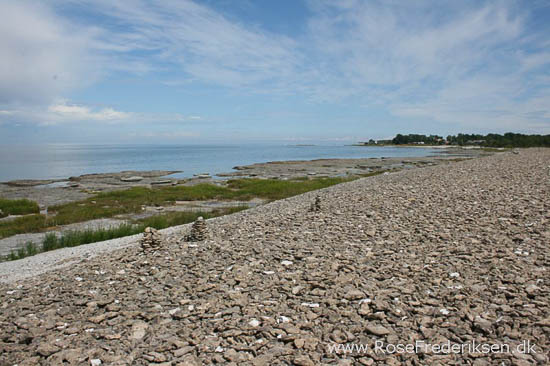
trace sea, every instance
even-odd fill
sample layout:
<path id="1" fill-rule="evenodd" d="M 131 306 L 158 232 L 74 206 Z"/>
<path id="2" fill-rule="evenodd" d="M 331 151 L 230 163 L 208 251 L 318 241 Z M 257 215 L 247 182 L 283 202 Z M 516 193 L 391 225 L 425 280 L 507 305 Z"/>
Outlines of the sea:
<path id="1" fill-rule="evenodd" d="M 273 161 L 305 160 L 336 158 L 422 157 L 436 154 L 439 150 L 430 148 L 398 147 L 387 146 L 381 147 L 371 146 L 262 144 L 222 145 L 96 145 L 50 144 L 46 145 L 21 146 L 0 145 L 0 182 L 19 179 L 61 179 L 84 174 L 114 172 L 129 170 L 176 170 L 184 171 L 170 176 L 180 178 L 190 177 L 196 174 L 208 173 L 214 176 L 219 173 L 231 172 L 234 166 Z"/>

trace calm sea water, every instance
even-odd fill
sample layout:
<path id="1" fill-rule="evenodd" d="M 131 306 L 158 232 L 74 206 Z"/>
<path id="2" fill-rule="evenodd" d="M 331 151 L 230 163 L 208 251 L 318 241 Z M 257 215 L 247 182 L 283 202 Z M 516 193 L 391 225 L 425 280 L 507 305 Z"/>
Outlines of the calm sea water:
<path id="1" fill-rule="evenodd" d="M 61 145 L 23 146 L 0 146 L 0 181 L 19 179 L 40 179 L 65 178 L 82 174 L 112 172 L 127 170 L 180 170 L 184 172 L 173 177 L 188 177 L 200 173 L 209 173 L 213 175 L 224 172 L 230 172 L 234 166 L 262 162 L 288 160 L 307 160 L 325 158 L 411 157 L 425 156 L 435 153 L 434 149 L 421 148 L 370 147 L 352 146 L 328 146 L 260 145 L 225 146 L 217 145 Z"/>

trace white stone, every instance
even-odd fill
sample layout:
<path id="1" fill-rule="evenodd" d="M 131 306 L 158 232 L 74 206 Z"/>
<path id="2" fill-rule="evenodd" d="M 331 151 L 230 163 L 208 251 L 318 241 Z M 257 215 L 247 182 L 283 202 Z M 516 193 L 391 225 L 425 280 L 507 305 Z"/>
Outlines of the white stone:
<path id="1" fill-rule="evenodd" d="M 309 303 L 305 302 L 300 305 L 305 306 L 312 308 L 316 308 L 320 306 L 319 305 L 318 303 Z"/>
<path id="2" fill-rule="evenodd" d="M 441 310 L 440 308 L 440 313 L 444 315 L 449 315 L 450 313 L 450 311 L 444 308 L 442 308 Z"/>
<path id="3" fill-rule="evenodd" d="M 258 327 L 260 325 L 260 321 L 256 319 L 252 319 L 248 324 L 253 327 Z"/>
<path id="4" fill-rule="evenodd" d="M 181 309 L 178 307 L 170 310 L 169 309 L 169 314 L 172 315 L 173 315 L 180 311 Z"/>
<path id="5" fill-rule="evenodd" d="M 90 360 L 90 365 L 93 366 L 98 366 L 102 364 L 102 361 L 99 359 L 94 359 Z"/>
<path id="6" fill-rule="evenodd" d="M 278 323 L 286 323 L 290 322 L 290 319 L 288 317 L 284 316 L 280 316 L 277 320 Z"/>
<path id="7" fill-rule="evenodd" d="M 453 272 L 448 275 L 452 278 L 456 278 L 460 277 L 460 274 L 457 272 Z"/>
<path id="8" fill-rule="evenodd" d="M 288 260 L 284 260 L 280 263 L 284 266 L 289 266 L 293 264 L 293 262 Z"/>

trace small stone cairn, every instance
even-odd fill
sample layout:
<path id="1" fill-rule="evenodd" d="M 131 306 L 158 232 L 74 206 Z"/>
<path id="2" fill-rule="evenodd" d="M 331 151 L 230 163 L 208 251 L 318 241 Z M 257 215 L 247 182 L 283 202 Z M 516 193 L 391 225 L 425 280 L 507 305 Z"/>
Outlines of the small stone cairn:
<path id="1" fill-rule="evenodd" d="M 321 200 L 319 195 L 318 194 L 315 198 L 315 201 L 311 204 L 310 209 L 311 212 L 317 212 L 321 211 Z"/>
<path id="2" fill-rule="evenodd" d="M 146 251 L 150 251 L 158 249 L 161 245 L 161 236 L 156 229 L 149 227 L 147 227 L 144 232 L 140 242 L 142 250 Z"/>
<path id="3" fill-rule="evenodd" d="M 207 230 L 206 223 L 203 217 L 201 216 L 197 218 L 197 220 L 193 223 L 190 234 L 187 236 L 186 240 L 194 242 L 199 241 L 203 241 L 206 239 L 207 235 Z"/>

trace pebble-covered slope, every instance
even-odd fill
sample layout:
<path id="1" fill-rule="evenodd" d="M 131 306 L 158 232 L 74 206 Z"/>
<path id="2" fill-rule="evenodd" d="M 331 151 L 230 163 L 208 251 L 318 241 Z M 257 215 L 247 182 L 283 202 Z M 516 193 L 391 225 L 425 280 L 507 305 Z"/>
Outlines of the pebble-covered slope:
<path id="1" fill-rule="evenodd" d="M 446 365 L 512 365 L 547 364 L 550 341 L 550 149 L 530 149 L 446 165 L 406 171 L 359 180 L 274 203 L 208 222 L 209 236 L 207 242 L 189 243 L 179 241 L 187 232 L 167 236 L 163 249 L 153 254 L 144 254 L 137 245 L 97 257 L 78 265 L 0 287 L 0 365 L 39 365 L 81 364 L 110 365 L 194 365 L 217 363 L 264 365 L 288 364 L 305 365 L 329 364 Z M 391 344 L 410 344 L 418 340 L 428 343 L 479 343 L 516 345 L 526 339 L 537 345 L 536 354 L 497 354 L 467 353 L 445 355 L 430 353 L 384 354 L 374 349 L 376 340 Z M 369 353 L 331 354 L 328 346 L 339 343 L 359 343 L 370 346 Z M 309 208 L 316 194 L 320 194 L 322 211 L 310 213 Z"/>

